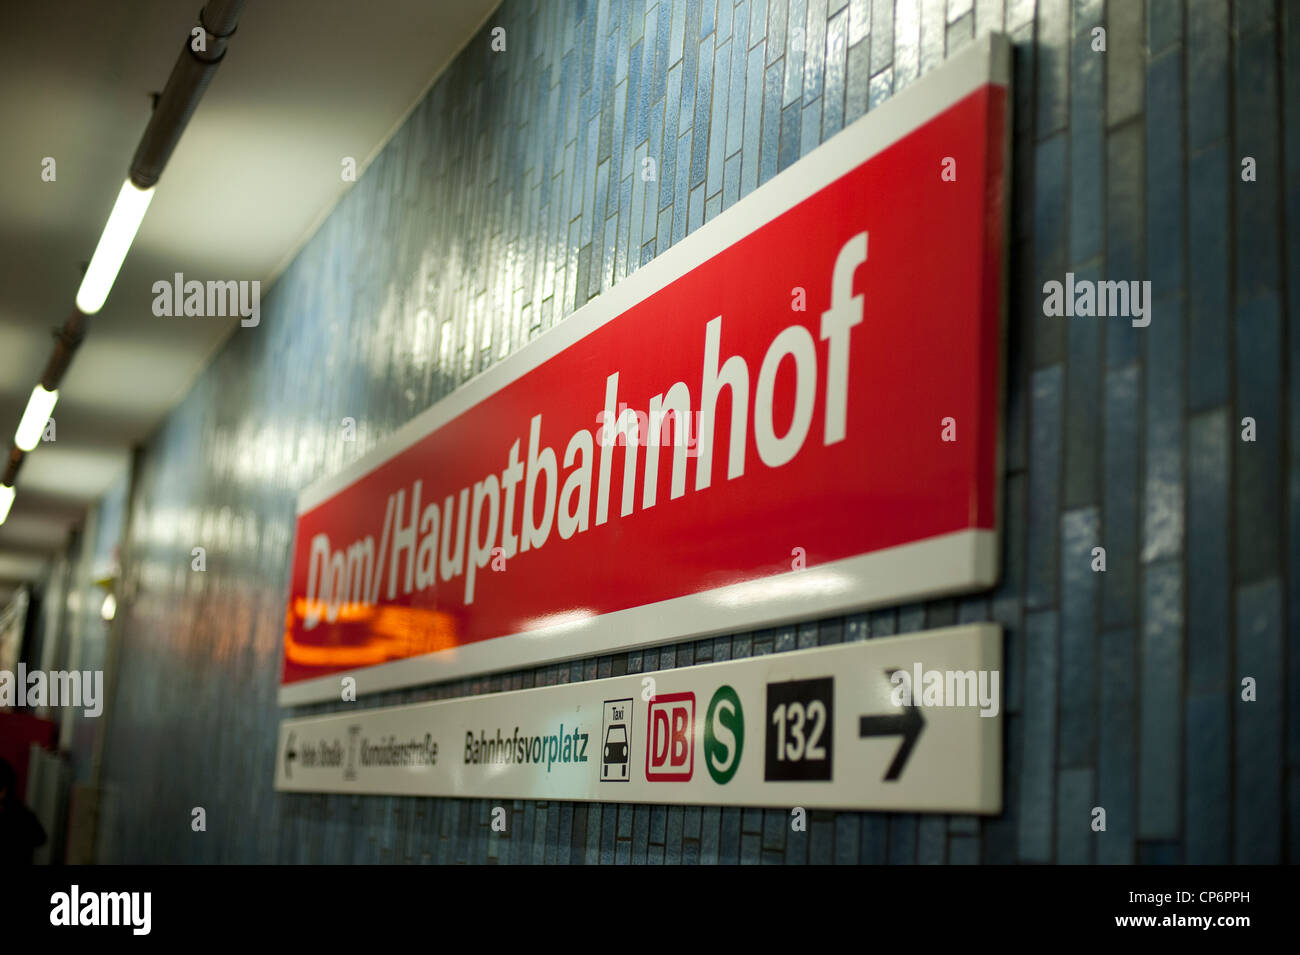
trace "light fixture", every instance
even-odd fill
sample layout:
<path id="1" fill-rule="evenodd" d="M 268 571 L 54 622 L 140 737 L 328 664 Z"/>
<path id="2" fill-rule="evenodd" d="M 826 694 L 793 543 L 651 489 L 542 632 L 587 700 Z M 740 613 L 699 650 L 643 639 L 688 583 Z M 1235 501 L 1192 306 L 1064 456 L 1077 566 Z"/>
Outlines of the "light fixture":
<path id="1" fill-rule="evenodd" d="M 39 383 L 33 390 L 15 435 L 14 442 L 19 449 L 25 452 L 31 452 L 40 441 L 47 423 L 58 399 L 58 390 L 48 391 Z"/>
<path id="2" fill-rule="evenodd" d="M 141 190 L 128 179 L 123 185 L 77 293 L 76 306 L 86 315 L 96 314 L 104 304 L 150 203 L 154 187 Z"/>
<path id="3" fill-rule="evenodd" d="M 86 317 L 97 314 L 105 302 L 151 202 L 153 190 L 224 56 L 246 0 L 207 0 L 199 14 L 199 27 L 207 40 L 196 50 L 188 35 L 164 88 L 155 98 L 153 111 L 131 162 L 128 180 L 123 184 L 75 297 L 76 307 L 55 335 L 55 346 L 40 380 L 43 387 L 37 389 L 20 425 L 16 445 L 0 469 L 0 524 L 12 504 L 17 475 L 28 453 L 33 450 L 43 434 L 62 378 L 86 334 Z"/>
<path id="4" fill-rule="evenodd" d="M 116 611 L 116 602 L 114 594 L 110 592 L 105 597 L 101 609 L 101 618 L 106 622 L 110 622 L 114 619 Z"/>

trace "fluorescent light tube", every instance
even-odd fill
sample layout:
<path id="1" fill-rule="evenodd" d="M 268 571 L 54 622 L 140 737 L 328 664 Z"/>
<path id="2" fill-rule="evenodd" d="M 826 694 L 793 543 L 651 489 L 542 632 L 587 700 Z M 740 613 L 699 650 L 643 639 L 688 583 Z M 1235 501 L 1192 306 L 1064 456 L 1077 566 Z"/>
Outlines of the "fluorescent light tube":
<path id="1" fill-rule="evenodd" d="M 87 315 L 96 314 L 104 304 L 150 203 L 154 189 L 140 190 L 128 179 L 123 185 L 82 282 L 76 297 L 76 305 L 81 312 Z"/>
<path id="2" fill-rule="evenodd" d="M 14 442 L 23 452 L 31 452 L 41 440 L 44 430 L 57 401 L 58 390 L 48 391 L 42 386 L 38 384 L 33 390 L 25 411 L 15 434 Z"/>
<path id="3" fill-rule="evenodd" d="M 7 518 L 11 507 L 15 498 L 15 491 L 12 487 L 0 484 L 0 526 L 4 523 Z"/>

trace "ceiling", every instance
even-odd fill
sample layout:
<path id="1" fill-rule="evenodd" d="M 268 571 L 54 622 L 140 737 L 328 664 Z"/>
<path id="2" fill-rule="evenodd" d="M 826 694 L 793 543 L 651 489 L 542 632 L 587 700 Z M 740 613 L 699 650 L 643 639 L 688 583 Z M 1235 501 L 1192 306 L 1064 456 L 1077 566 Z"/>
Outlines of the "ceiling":
<path id="1" fill-rule="evenodd" d="M 500 0 L 370 0 L 249 0 L 225 57 L 169 162 L 130 254 L 102 311 L 89 321 L 88 335 L 60 388 L 55 441 L 39 445 L 23 465 L 12 513 L 0 530 L 0 604 L 21 580 L 36 579 L 92 503 L 124 472 L 131 447 L 143 441 L 184 394 L 227 336 L 239 328 L 238 319 L 165 319 L 152 315 L 152 283 L 182 271 L 187 278 L 261 279 L 263 294 L 351 184 L 341 180 L 342 159 L 351 156 L 363 170 L 438 75 L 489 16 Z M 162 89 L 201 5 L 173 0 L 80 1 L 24 4 L 21 15 L 6 16 L 0 44 L 0 444 L 7 444 L 51 352 L 51 330 L 62 324 L 149 118 L 153 93 Z M 41 180 L 43 158 L 54 157 L 56 181 Z"/>

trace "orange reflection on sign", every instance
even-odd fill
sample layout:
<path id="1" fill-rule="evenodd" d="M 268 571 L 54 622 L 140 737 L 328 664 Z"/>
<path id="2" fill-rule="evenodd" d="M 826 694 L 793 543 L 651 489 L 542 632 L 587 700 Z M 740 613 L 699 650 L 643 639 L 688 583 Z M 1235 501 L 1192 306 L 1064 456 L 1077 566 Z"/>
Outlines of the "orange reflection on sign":
<path id="1" fill-rule="evenodd" d="M 327 645 L 299 642 L 294 635 L 294 617 L 303 618 L 307 600 L 300 598 L 293 601 L 291 612 L 286 614 L 285 651 L 288 660 L 299 665 L 337 669 L 371 665 L 451 648 L 457 645 L 454 619 L 449 614 L 435 610 L 394 606 L 370 607 L 354 603 L 339 608 L 338 621 L 367 624 L 368 635 L 363 642 L 346 645 Z"/>

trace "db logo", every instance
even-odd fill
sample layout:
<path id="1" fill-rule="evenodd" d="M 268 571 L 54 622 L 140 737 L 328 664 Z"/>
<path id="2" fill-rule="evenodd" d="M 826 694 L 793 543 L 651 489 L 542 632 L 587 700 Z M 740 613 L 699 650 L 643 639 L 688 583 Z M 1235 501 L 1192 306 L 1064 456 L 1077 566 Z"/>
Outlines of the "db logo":
<path id="1" fill-rule="evenodd" d="M 648 737 L 646 751 L 646 777 L 648 781 L 687 781 L 692 778 L 693 764 L 695 696 L 693 692 L 658 695 L 648 705 Z"/>

